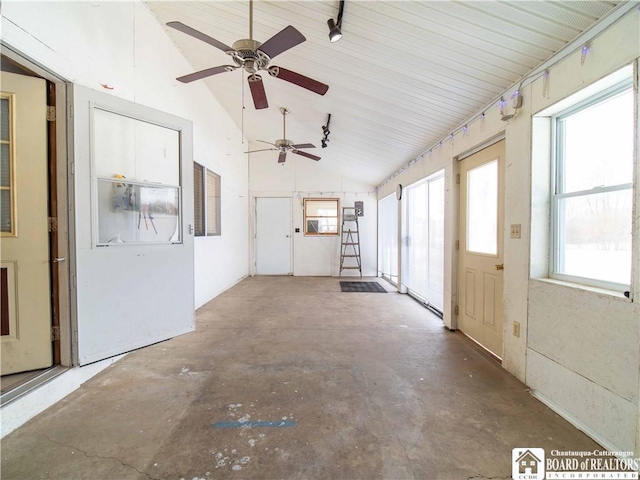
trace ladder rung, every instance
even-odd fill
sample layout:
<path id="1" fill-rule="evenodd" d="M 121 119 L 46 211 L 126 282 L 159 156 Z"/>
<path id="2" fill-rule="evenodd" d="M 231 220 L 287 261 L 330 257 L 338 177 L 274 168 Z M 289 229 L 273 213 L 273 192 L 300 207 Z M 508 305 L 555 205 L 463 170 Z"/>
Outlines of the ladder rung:
<path id="1" fill-rule="evenodd" d="M 345 254 L 340 256 L 345 257 L 360 257 L 360 255 L 353 255 L 351 254 L 347 255 Z"/>
<path id="2" fill-rule="evenodd" d="M 358 269 L 358 270 L 362 267 L 356 266 L 344 266 L 340 269 Z"/>
<path id="3" fill-rule="evenodd" d="M 357 242 L 343 242 L 342 245 L 359 245 L 359 243 Z"/>

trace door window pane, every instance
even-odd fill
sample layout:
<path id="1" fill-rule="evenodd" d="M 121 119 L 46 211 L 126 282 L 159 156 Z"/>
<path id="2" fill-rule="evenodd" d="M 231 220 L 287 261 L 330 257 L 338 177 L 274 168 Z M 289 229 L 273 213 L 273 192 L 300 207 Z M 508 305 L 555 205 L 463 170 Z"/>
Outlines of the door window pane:
<path id="1" fill-rule="evenodd" d="M 0 231 L 4 233 L 8 233 L 12 232 L 12 220 L 11 197 L 11 190 L 0 190 Z"/>
<path id="2" fill-rule="evenodd" d="M 9 98 L 0 98 L 0 140 L 8 142 L 10 140 L 10 103 Z"/>
<path id="3" fill-rule="evenodd" d="M 15 153 L 11 142 L 13 122 L 12 113 L 12 105 L 13 97 L 2 94 L 0 106 L 0 232 L 5 235 L 15 235 L 14 227 L 16 223 L 14 216 L 15 212 L 14 205 L 16 200 L 15 187 L 12 183 L 13 170 L 15 167 Z"/>
<path id="4" fill-rule="evenodd" d="M 11 167 L 10 144 L 0 144 L 0 157 L 1 161 L 0 166 L 0 186 L 5 187 L 10 187 Z"/>
<path id="5" fill-rule="evenodd" d="M 498 250 L 498 161 L 494 160 L 488 163 L 469 171 L 467 175 L 467 251 L 477 253 L 496 255 Z"/>

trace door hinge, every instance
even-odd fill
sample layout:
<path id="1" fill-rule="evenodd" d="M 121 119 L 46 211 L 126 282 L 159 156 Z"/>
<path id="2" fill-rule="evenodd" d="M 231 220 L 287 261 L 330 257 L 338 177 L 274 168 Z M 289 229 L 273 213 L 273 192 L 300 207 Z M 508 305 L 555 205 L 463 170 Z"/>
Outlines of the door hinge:
<path id="1" fill-rule="evenodd" d="M 459 314 L 459 307 L 456 305 L 454 308 L 454 314 L 457 315 Z"/>
<path id="2" fill-rule="evenodd" d="M 460 174 L 458 174 L 460 173 L 456 174 L 456 184 L 460 184 Z"/>
<path id="3" fill-rule="evenodd" d="M 47 106 L 46 120 L 51 122 L 56 121 L 56 107 L 54 106 Z"/>
<path id="4" fill-rule="evenodd" d="M 455 246 L 456 250 L 459 250 L 460 244 L 459 240 L 456 240 Z"/>
<path id="5" fill-rule="evenodd" d="M 60 327 L 58 326 L 52 326 L 51 329 L 51 340 L 52 342 L 61 340 L 60 339 Z"/>
<path id="6" fill-rule="evenodd" d="M 58 228 L 58 226 L 57 217 L 48 217 L 48 231 L 51 232 L 57 232 Z"/>

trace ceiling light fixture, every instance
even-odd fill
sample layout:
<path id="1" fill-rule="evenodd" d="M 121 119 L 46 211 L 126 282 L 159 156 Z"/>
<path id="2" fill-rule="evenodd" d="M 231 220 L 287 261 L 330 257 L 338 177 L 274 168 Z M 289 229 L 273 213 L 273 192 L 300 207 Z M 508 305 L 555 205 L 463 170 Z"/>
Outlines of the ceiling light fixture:
<path id="1" fill-rule="evenodd" d="M 344 7 L 345 0 L 340 0 L 339 13 L 336 21 L 331 17 L 327 22 L 329 29 L 329 38 L 332 43 L 339 41 L 342 37 L 341 27 L 342 25 L 342 19 Z"/>

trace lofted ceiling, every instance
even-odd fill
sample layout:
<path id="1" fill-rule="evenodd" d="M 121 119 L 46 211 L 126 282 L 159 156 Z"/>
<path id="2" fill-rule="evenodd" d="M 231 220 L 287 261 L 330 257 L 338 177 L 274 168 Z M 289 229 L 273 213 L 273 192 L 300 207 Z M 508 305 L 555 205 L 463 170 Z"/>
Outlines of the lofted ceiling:
<path id="1" fill-rule="evenodd" d="M 273 141 L 282 138 L 282 118 L 278 107 L 287 107 L 291 112 L 287 117 L 287 138 L 297 143 L 314 143 L 318 148 L 306 151 L 322 156 L 322 166 L 349 177 L 375 185 L 430 147 L 614 8 L 621 2 L 588 0 L 534 1 L 345 1 L 342 25 L 343 38 L 337 43 L 329 42 L 327 20 L 338 15 L 339 1 L 255 1 L 253 11 L 253 38 L 263 43 L 288 25 L 292 25 L 306 37 L 306 41 L 277 56 L 270 63 L 299 73 L 330 85 L 327 95 L 319 95 L 261 72 L 269 104 L 267 109 L 255 110 L 246 81 L 248 74 L 240 69 L 202 79 L 244 133 L 252 149 L 266 147 L 255 140 Z M 249 1 L 157 1 L 147 0 L 147 4 L 163 26 L 169 21 L 180 21 L 228 45 L 249 36 Z M 185 74 L 233 62 L 223 51 L 174 29 L 164 26 L 167 32 L 194 69 Z M 252 154 L 256 161 L 277 162 L 277 152 L 270 151 Z M 328 113 L 332 114 L 328 147 L 320 148 Z M 192 88 L 176 81 L 178 88 Z M 298 156 L 295 161 L 312 161 Z"/>

